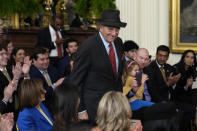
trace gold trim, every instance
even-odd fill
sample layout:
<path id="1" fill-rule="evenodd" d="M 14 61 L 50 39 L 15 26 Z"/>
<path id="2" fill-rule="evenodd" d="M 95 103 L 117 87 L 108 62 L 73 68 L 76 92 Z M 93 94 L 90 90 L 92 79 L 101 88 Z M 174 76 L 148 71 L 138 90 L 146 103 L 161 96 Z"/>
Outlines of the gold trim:
<path id="1" fill-rule="evenodd" d="M 19 14 L 18 13 L 14 13 L 11 17 L 11 27 L 15 29 L 19 29 Z"/>
<path id="2" fill-rule="evenodd" d="M 180 40 L 180 0 L 169 0 L 169 5 L 170 9 L 169 7 L 170 16 L 169 20 L 170 26 L 169 24 L 170 28 L 169 33 L 170 37 L 169 35 L 170 48 L 173 53 L 182 53 L 186 50 L 191 49 L 195 51 L 196 53 L 197 51 L 197 43 L 181 43 Z"/>

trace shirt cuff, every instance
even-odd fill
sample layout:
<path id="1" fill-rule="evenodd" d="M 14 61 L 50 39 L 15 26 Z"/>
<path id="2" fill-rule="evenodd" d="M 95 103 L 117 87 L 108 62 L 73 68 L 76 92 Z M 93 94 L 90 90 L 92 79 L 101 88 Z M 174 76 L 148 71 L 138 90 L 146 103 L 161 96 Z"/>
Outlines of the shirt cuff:
<path id="1" fill-rule="evenodd" d="M 187 91 L 189 89 L 185 86 L 184 85 L 184 90 Z"/>
<path id="2" fill-rule="evenodd" d="M 82 110 L 84 111 L 78 112 L 78 116 L 79 115 L 83 113 L 88 111 L 86 110 Z"/>
<path id="3" fill-rule="evenodd" d="M 2 101 L 6 106 L 7 104 L 7 102 L 3 100 Z"/>

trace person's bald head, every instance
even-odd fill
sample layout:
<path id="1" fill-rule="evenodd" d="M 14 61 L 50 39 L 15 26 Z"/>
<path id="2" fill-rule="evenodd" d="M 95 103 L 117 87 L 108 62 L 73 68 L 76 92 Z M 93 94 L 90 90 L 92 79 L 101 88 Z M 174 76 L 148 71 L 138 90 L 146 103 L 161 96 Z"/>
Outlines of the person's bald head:
<path id="1" fill-rule="evenodd" d="M 148 65 L 150 59 L 149 58 L 149 54 L 148 50 L 144 48 L 140 48 L 137 52 L 137 54 L 134 60 L 139 64 L 140 68 L 141 69 L 142 69 L 146 66 Z"/>

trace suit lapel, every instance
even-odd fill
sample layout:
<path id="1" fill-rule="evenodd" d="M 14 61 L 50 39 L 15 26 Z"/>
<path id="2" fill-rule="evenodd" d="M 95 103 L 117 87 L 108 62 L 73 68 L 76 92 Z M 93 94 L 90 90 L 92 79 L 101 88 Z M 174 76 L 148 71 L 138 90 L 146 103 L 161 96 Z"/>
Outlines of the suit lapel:
<path id="1" fill-rule="evenodd" d="M 155 67 L 158 71 L 157 72 L 159 78 L 161 78 L 161 82 L 162 81 L 166 84 L 165 80 L 164 79 L 161 71 L 159 67 L 156 62 L 156 59 L 154 62 Z M 164 64 L 164 70 L 166 77 L 167 78 L 165 66 Z"/>
<path id="2" fill-rule="evenodd" d="M 41 78 L 45 84 L 47 84 L 45 79 L 43 75 L 39 70 L 38 68 L 33 65 L 32 64 L 33 71 L 36 71 L 34 73 L 36 74 L 37 78 Z"/>
<path id="3" fill-rule="evenodd" d="M 169 76 L 171 72 L 170 73 L 169 69 L 165 63 L 164 67 L 166 78 L 168 78 L 168 76 Z"/>
<path id="4" fill-rule="evenodd" d="M 122 68 L 122 64 L 121 61 L 122 63 L 121 55 L 118 44 L 121 44 L 116 41 L 114 41 L 115 46 L 118 59 L 118 75 L 117 76 L 121 75 L 120 74 L 120 69 Z"/>

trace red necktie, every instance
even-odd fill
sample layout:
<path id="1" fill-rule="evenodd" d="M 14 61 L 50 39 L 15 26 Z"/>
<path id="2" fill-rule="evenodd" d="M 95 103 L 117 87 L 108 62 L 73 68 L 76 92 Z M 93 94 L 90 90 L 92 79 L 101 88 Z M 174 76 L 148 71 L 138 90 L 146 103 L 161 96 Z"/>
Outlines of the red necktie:
<path id="1" fill-rule="evenodd" d="M 58 58 L 61 58 L 62 56 L 61 44 L 57 44 L 56 47 L 57 45 Z M 59 41 L 60 38 L 57 30 L 56 32 L 56 37 Z"/>
<path id="2" fill-rule="evenodd" d="M 116 78 L 116 62 L 115 53 L 112 45 L 110 42 L 109 47 L 109 56 L 112 66 L 114 75 Z"/>

